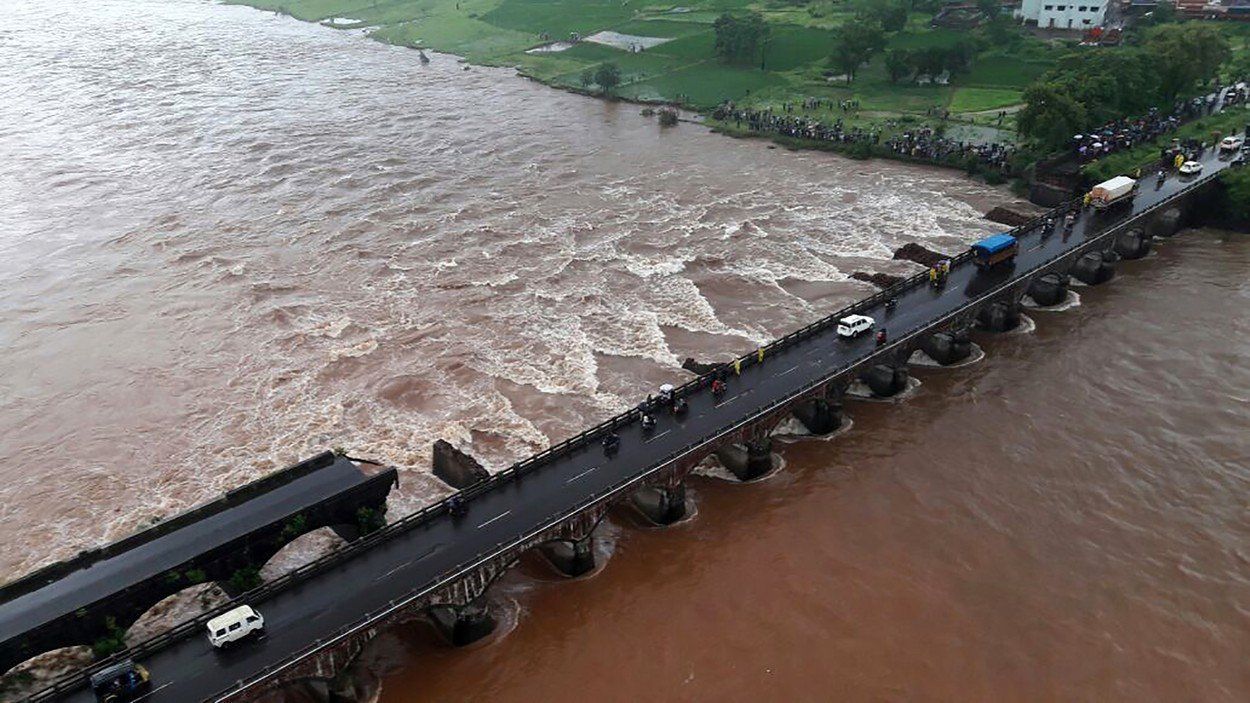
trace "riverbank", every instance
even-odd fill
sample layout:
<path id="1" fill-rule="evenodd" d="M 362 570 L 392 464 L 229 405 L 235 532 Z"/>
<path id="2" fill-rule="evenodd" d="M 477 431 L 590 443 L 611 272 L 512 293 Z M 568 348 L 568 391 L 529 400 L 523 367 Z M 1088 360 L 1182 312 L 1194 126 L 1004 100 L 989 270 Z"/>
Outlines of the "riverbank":
<path id="1" fill-rule="evenodd" d="M 509 66 L 549 86 L 568 89 L 594 88 L 583 77 L 607 62 L 618 66 L 621 80 L 612 92 L 630 101 L 673 104 L 705 112 L 726 101 L 764 111 L 790 105 L 817 120 L 838 109 L 806 106 L 807 101 L 827 106 L 852 101 L 858 104 L 856 118 L 868 122 L 908 116 L 924 119 L 942 113 L 950 123 L 992 131 L 1000 141 L 1014 137 L 1013 113 L 1024 87 L 1051 65 L 1067 45 L 1019 36 L 1011 49 L 981 49 L 968 70 L 949 76 L 890 79 L 884 62 L 887 51 L 948 50 L 969 40 L 969 31 L 931 27 L 929 13 L 913 12 L 901 30 L 889 33 L 885 45 L 848 84 L 829 59 L 837 27 L 854 15 L 848 7 L 816 5 L 761 8 L 745 0 L 698 0 L 678 7 L 634 7 L 627 3 L 587 0 L 435 0 L 422 3 L 365 5 L 357 0 L 228 0 L 340 29 L 362 30 L 377 41 L 459 55 L 476 65 Z M 755 60 L 729 64 L 715 56 L 713 22 L 722 13 L 758 10 L 769 26 L 771 35 Z"/>

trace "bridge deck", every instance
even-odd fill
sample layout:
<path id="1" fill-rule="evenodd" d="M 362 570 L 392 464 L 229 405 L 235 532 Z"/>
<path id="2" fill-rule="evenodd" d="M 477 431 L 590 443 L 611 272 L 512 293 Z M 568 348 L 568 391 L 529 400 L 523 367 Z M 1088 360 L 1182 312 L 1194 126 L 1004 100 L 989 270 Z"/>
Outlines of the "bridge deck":
<path id="1" fill-rule="evenodd" d="M 869 335 L 850 342 L 840 341 L 831 329 L 788 348 L 729 381 L 727 394 L 716 403 L 706 389 L 690 397 L 690 411 L 682 421 L 663 416 L 653 434 L 644 437 L 636 423 L 620 429 L 621 450 L 609 459 L 595 444 L 553 459 L 518 481 L 507 482 L 472 499 L 465 516 L 455 521 L 445 515 L 403 533 L 257 604 L 266 619 L 268 638 L 227 653 L 216 653 L 203 636 L 190 636 L 159 651 L 145 662 L 153 676 L 154 692 L 144 701 L 178 703 L 200 699 L 279 663 L 308 646 L 415 592 L 435 587 L 441 577 L 452 574 L 525 535 L 533 534 L 560 516 L 647 472 L 707 435 L 730 428 L 762 407 L 791 397 L 809 385 L 873 356 L 877 349 Z M 879 309 L 867 311 L 888 328 L 893 338 L 948 315 L 999 286 L 1035 271 L 1061 252 L 1074 250 L 1113 223 L 1123 222 L 1172 195 L 1210 178 L 1226 165 L 1211 154 L 1205 158 L 1206 173 L 1185 183 L 1173 177 L 1158 190 L 1151 179 L 1145 180 L 1131 208 L 1119 215 L 1084 216 L 1069 237 L 1057 232 L 1043 239 L 1038 229 L 1021 235 L 1016 267 L 987 276 L 966 261 L 952 269 L 948 285 L 937 291 L 919 286 L 902 295 L 892 316 Z M 93 698 L 84 686 L 68 699 L 88 703 Z"/>
<path id="2" fill-rule="evenodd" d="M 39 626 L 70 615 L 106 596 L 159 575 L 215 548 L 245 536 L 288 515 L 318 504 L 360 484 L 368 478 L 353 462 L 337 457 L 333 462 L 260 493 L 229 505 L 227 509 L 215 513 L 113 555 L 93 560 L 48 583 L 0 604 L 0 642 L 7 641 Z"/>

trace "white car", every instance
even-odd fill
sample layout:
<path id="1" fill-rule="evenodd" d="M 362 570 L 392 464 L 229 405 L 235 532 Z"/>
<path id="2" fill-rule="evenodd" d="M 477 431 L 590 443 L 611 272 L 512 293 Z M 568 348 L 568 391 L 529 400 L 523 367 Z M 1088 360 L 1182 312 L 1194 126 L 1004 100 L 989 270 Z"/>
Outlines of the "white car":
<path id="1" fill-rule="evenodd" d="M 1182 175 L 1192 175 L 1200 173 L 1202 170 L 1202 164 L 1196 161 L 1186 161 L 1179 167 L 1179 173 Z"/>
<path id="2" fill-rule="evenodd" d="M 264 626 L 264 619 L 256 610 L 246 605 L 241 605 L 211 619 L 207 621 L 208 639 L 215 648 L 222 648 L 245 638 L 251 635 L 263 632 Z"/>
<path id="3" fill-rule="evenodd" d="M 1227 136 L 1220 142 L 1219 149 L 1222 152 L 1235 151 L 1241 149 L 1245 142 L 1244 138 L 1240 136 Z"/>
<path id="4" fill-rule="evenodd" d="M 853 338 L 872 329 L 875 323 L 874 319 L 868 316 L 853 314 L 840 319 L 838 323 L 837 330 L 838 336 L 844 338 Z"/>

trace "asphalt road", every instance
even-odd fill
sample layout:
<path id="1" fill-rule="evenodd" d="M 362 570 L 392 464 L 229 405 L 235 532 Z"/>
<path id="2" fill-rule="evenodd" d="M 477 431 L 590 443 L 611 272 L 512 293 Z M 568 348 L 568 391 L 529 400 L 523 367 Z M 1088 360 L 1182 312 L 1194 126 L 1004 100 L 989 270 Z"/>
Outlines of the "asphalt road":
<path id="1" fill-rule="evenodd" d="M 716 403 L 707 389 L 690 398 L 690 411 L 681 421 L 661 416 L 658 427 L 645 437 L 636 423 L 621 430 L 621 451 L 609 458 L 593 444 L 532 471 L 523 480 L 506 483 L 469 501 L 467 514 L 455 520 L 445 515 L 372 548 L 307 581 L 254 605 L 266 616 L 267 638 L 227 652 L 215 652 L 204 637 L 196 636 L 182 640 L 145 661 L 153 677 L 153 692 L 143 700 L 153 703 L 183 703 L 200 700 L 281 661 L 305 647 L 414 592 L 430 589 L 441 576 L 460 570 L 504 544 L 544 527 L 555 517 L 649 470 L 704 436 L 728 428 L 750 415 L 755 409 L 787 398 L 810 384 L 871 355 L 876 349 L 871 334 L 849 342 L 839 340 L 831 329 L 776 354 L 729 381 L 727 393 Z M 1147 177 L 1131 206 L 1114 215 L 1083 216 L 1072 234 L 1032 232 L 1022 235 L 1015 265 L 990 274 L 980 274 L 970 262 L 955 267 L 941 290 L 918 287 L 901 296 L 895 313 L 887 315 L 881 308 L 869 312 L 894 338 L 960 308 L 987 290 L 1032 271 L 1055 255 L 1086 242 L 1089 226 L 1098 230 L 1135 214 L 1194 183 L 1210 178 L 1226 165 L 1208 153 L 1204 174 L 1184 181 L 1172 176 L 1160 189 Z M 85 703 L 94 699 L 85 686 L 68 700 Z"/>
<path id="2" fill-rule="evenodd" d="M 36 627 L 66 616 L 104 597 L 158 575 L 216 547 L 229 542 L 293 513 L 319 503 L 359 484 L 368 478 L 356 465 L 340 457 L 332 464 L 169 533 L 116 555 L 90 564 L 34 591 L 0 604 L 0 642 L 6 642 Z"/>

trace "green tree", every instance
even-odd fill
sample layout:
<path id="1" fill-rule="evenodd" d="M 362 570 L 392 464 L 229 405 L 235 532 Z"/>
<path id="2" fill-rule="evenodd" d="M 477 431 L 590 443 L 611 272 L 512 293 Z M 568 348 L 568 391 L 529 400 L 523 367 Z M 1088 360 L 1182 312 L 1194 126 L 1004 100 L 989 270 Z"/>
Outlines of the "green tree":
<path id="1" fill-rule="evenodd" d="M 714 53 L 725 62 L 750 62 L 757 55 L 770 32 L 770 27 L 758 12 L 749 12 L 739 17 L 726 12 L 718 17 L 713 26 L 715 36 Z"/>
<path id="2" fill-rule="evenodd" d="M 1085 107 L 1092 124 L 1101 124 L 1121 116 L 1139 114 L 1161 102 L 1159 75 L 1153 64 L 1154 60 L 1148 53 L 1139 48 L 1126 47 L 1093 51 L 1080 51 L 1064 56 L 1042 77 L 1041 81 L 1064 86 L 1065 91 Z"/>
<path id="3" fill-rule="evenodd" d="M 1147 16 L 1142 19 L 1141 23 L 1148 26 L 1165 24 L 1177 21 L 1177 13 L 1175 4 L 1166 0 L 1157 3 L 1156 7 Z"/>
<path id="4" fill-rule="evenodd" d="M 884 31 L 889 32 L 902 31 L 906 26 L 911 5 L 909 0 L 866 0 L 858 4 L 859 15 L 879 23 Z"/>
<path id="5" fill-rule="evenodd" d="M 588 88 L 594 84 L 594 68 L 587 68 L 580 74 L 580 83 L 583 88 Z"/>
<path id="6" fill-rule="evenodd" d="M 594 74 L 594 83 L 598 85 L 604 94 L 611 94 L 621 82 L 621 73 L 619 67 L 614 63 L 609 62 L 600 65 L 596 70 Z"/>
<path id="7" fill-rule="evenodd" d="M 942 47 L 928 47 L 912 52 L 912 60 L 917 73 L 922 74 L 934 79 L 945 70 L 947 58 L 947 50 Z"/>
<path id="8" fill-rule="evenodd" d="M 1146 39 L 1145 49 L 1150 55 L 1159 78 L 1162 97 L 1169 102 L 1189 93 L 1199 81 L 1205 82 L 1216 77 L 1218 69 L 1231 57 L 1231 49 L 1223 33 L 1209 24 L 1189 23 L 1164 25 L 1151 30 Z"/>
<path id="9" fill-rule="evenodd" d="M 913 72 L 913 67 L 912 58 L 909 51 L 902 49 L 889 49 L 884 56 L 885 66 L 890 82 L 895 83 L 908 76 Z"/>
<path id="10" fill-rule="evenodd" d="M 1220 173 L 1220 179 L 1224 187 L 1222 195 L 1222 215 L 1231 220 L 1244 224 L 1250 223 L 1250 169 L 1244 168 L 1228 169 Z"/>
<path id="11" fill-rule="evenodd" d="M 1060 149 L 1067 145 L 1072 135 L 1083 131 L 1088 122 L 1088 115 L 1084 106 L 1070 95 L 1061 84 L 1050 83 L 1035 83 L 1025 90 L 1023 96 L 1024 107 L 1017 113 L 1017 128 L 1021 135 L 1053 150 Z"/>
<path id="12" fill-rule="evenodd" d="M 857 17 L 840 26 L 835 32 L 835 44 L 832 56 L 833 62 L 845 73 L 848 82 L 852 82 L 860 66 L 886 45 L 883 32 L 877 23 L 862 17 Z"/>

